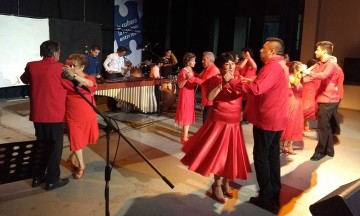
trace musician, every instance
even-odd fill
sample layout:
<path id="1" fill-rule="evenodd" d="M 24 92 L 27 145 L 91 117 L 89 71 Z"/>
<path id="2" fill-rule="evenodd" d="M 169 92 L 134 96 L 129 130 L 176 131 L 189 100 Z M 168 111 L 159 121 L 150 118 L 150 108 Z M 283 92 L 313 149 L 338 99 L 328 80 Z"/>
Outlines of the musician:
<path id="1" fill-rule="evenodd" d="M 91 47 L 90 51 L 86 57 L 87 57 L 87 64 L 84 70 L 86 73 L 97 78 L 100 78 L 101 74 L 100 62 L 101 62 L 99 54 L 100 52 L 100 48 L 98 45 L 94 44 Z"/>
<path id="2" fill-rule="evenodd" d="M 119 47 L 115 53 L 109 54 L 103 64 L 104 68 L 107 73 L 107 78 L 110 79 L 122 77 L 124 77 L 126 73 L 128 73 L 130 69 L 131 64 L 130 61 L 125 58 L 125 55 L 127 51 L 127 48 L 123 46 L 119 46 Z"/>
<path id="3" fill-rule="evenodd" d="M 178 62 L 176 56 L 173 54 L 171 49 L 166 49 L 164 53 L 164 56 L 162 57 L 163 61 L 163 66 L 161 68 L 160 72 L 161 76 L 166 78 L 172 75 L 173 73 L 173 65 L 174 67 L 177 63 Z"/>
<path id="4" fill-rule="evenodd" d="M 152 78 L 158 78 L 156 79 L 163 78 L 160 75 L 160 69 L 163 65 L 163 61 L 160 57 L 156 59 L 153 66 L 152 65 L 149 77 Z"/>

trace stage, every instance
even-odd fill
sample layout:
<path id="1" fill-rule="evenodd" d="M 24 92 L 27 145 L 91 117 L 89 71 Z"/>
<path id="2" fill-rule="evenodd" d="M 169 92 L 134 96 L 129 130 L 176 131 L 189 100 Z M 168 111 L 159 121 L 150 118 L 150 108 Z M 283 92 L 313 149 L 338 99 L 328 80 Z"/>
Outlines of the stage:
<path id="1" fill-rule="evenodd" d="M 234 188 L 235 198 L 227 200 L 226 204 L 220 204 L 205 195 L 212 182 L 212 177 L 206 178 L 187 170 L 180 161 L 183 155 L 179 137 L 180 129 L 174 122 L 175 110 L 168 110 L 160 114 L 108 112 L 105 98 L 98 96 L 98 108 L 118 123 L 122 134 L 147 157 L 150 162 L 175 186 L 172 190 L 163 180 L 125 141 L 121 138 L 118 153 L 115 158 L 118 137 L 115 133 L 111 135 L 110 152 L 110 159 L 115 161 L 115 165 L 112 170 L 109 185 L 110 197 L 110 215 L 140 216 L 159 215 L 184 216 L 249 215 L 265 216 L 272 214 L 247 202 L 251 196 L 256 196 L 258 189 L 253 165 L 252 148 L 252 124 L 243 125 L 244 136 L 253 172 L 246 181 L 237 180 L 230 185 Z M 339 142 L 335 146 L 335 158 L 326 157 L 318 162 L 308 160 L 313 154 L 316 143 L 316 132 L 306 132 L 304 139 L 304 149 L 296 151 L 296 155 L 281 155 L 281 172 L 282 178 L 281 209 L 278 215 L 284 215 L 303 216 L 310 215 L 309 206 L 343 185 L 359 179 L 360 161 L 360 112 L 356 111 L 341 109 L 340 113 L 342 118 L 341 133 L 338 137 Z M 37 188 L 32 188 L 30 179 L 0 185 L 0 215 L 4 216 L 75 215 L 105 215 L 105 204 L 104 191 L 105 187 L 104 172 L 106 161 L 106 146 L 105 133 L 101 130 L 101 137 L 96 145 L 91 145 L 84 149 L 84 157 L 87 167 L 82 180 L 74 180 L 65 162 L 69 154 L 68 140 L 66 135 L 61 165 L 62 177 L 70 177 L 70 182 L 67 186 L 48 192 L 44 190 L 44 185 Z M 0 100 L 0 146 L 5 143 L 35 140 L 33 125 L 28 120 L 29 106 L 28 99 Z M 197 106 L 197 122 L 190 130 L 193 134 L 201 125 L 201 109 Z M 99 115 L 99 123 L 103 123 Z"/>

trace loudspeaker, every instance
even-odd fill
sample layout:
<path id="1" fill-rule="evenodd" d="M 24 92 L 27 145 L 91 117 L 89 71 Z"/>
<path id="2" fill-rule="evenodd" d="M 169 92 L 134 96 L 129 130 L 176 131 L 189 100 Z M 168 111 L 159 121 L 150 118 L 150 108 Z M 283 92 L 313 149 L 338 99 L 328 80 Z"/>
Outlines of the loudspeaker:
<path id="1" fill-rule="evenodd" d="M 313 216 L 360 216 L 360 179 L 359 179 L 344 185 L 337 189 L 320 200 L 313 204 L 309 207 L 311 212 Z"/>

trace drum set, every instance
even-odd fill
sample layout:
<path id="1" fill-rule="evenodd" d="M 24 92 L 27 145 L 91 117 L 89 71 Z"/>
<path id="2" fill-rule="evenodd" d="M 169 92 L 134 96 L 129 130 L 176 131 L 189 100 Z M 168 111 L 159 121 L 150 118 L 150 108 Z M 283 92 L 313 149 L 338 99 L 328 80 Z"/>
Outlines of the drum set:
<path id="1" fill-rule="evenodd" d="M 144 77 L 148 77 L 150 71 L 153 64 L 151 60 L 146 60 L 144 61 L 139 63 L 138 65 L 134 66 L 133 67 L 131 63 L 129 63 L 130 67 L 130 77 L 140 78 Z"/>
<path id="2" fill-rule="evenodd" d="M 177 75 L 170 75 L 166 80 L 165 78 L 161 86 L 161 105 L 163 110 L 171 110 L 173 107 L 177 99 L 178 86 L 177 85 Z"/>
<path id="3" fill-rule="evenodd" d="M 177 97 L 178 86 L 177 85 L 177 75 L 171 75 L 164 79 L 161 85 L 161 97 L 160 101 L 162 109 L 164 110 L 168 110 L 172 109 L 174 104 L 175 104 Z M 154 65 L 151 60 L 145 60 L 136 66 L 131 68 L 130 73 L 132 78 L 133 77 L 137 78 L 144 77 L 148 77 L 149 74 L 152 66 Z"/>

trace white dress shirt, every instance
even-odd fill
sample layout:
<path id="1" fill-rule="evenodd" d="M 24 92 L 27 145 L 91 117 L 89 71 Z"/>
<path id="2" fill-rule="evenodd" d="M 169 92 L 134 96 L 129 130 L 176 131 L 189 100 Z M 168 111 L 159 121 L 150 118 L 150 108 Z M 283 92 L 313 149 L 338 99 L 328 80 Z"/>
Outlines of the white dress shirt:
<path id="1" fill-rule="evenodd" d="M 127 68 L 125 65 L 125 61 L 124 57 L 120 57 L 117 53 L 111 53 L 113 54 L 109 54 L 103 64 L 104 67 L 107 72 L 110 71 L 114 71 L 114 73 L 118 73 L 122 72 L 123 73 Z"/>

